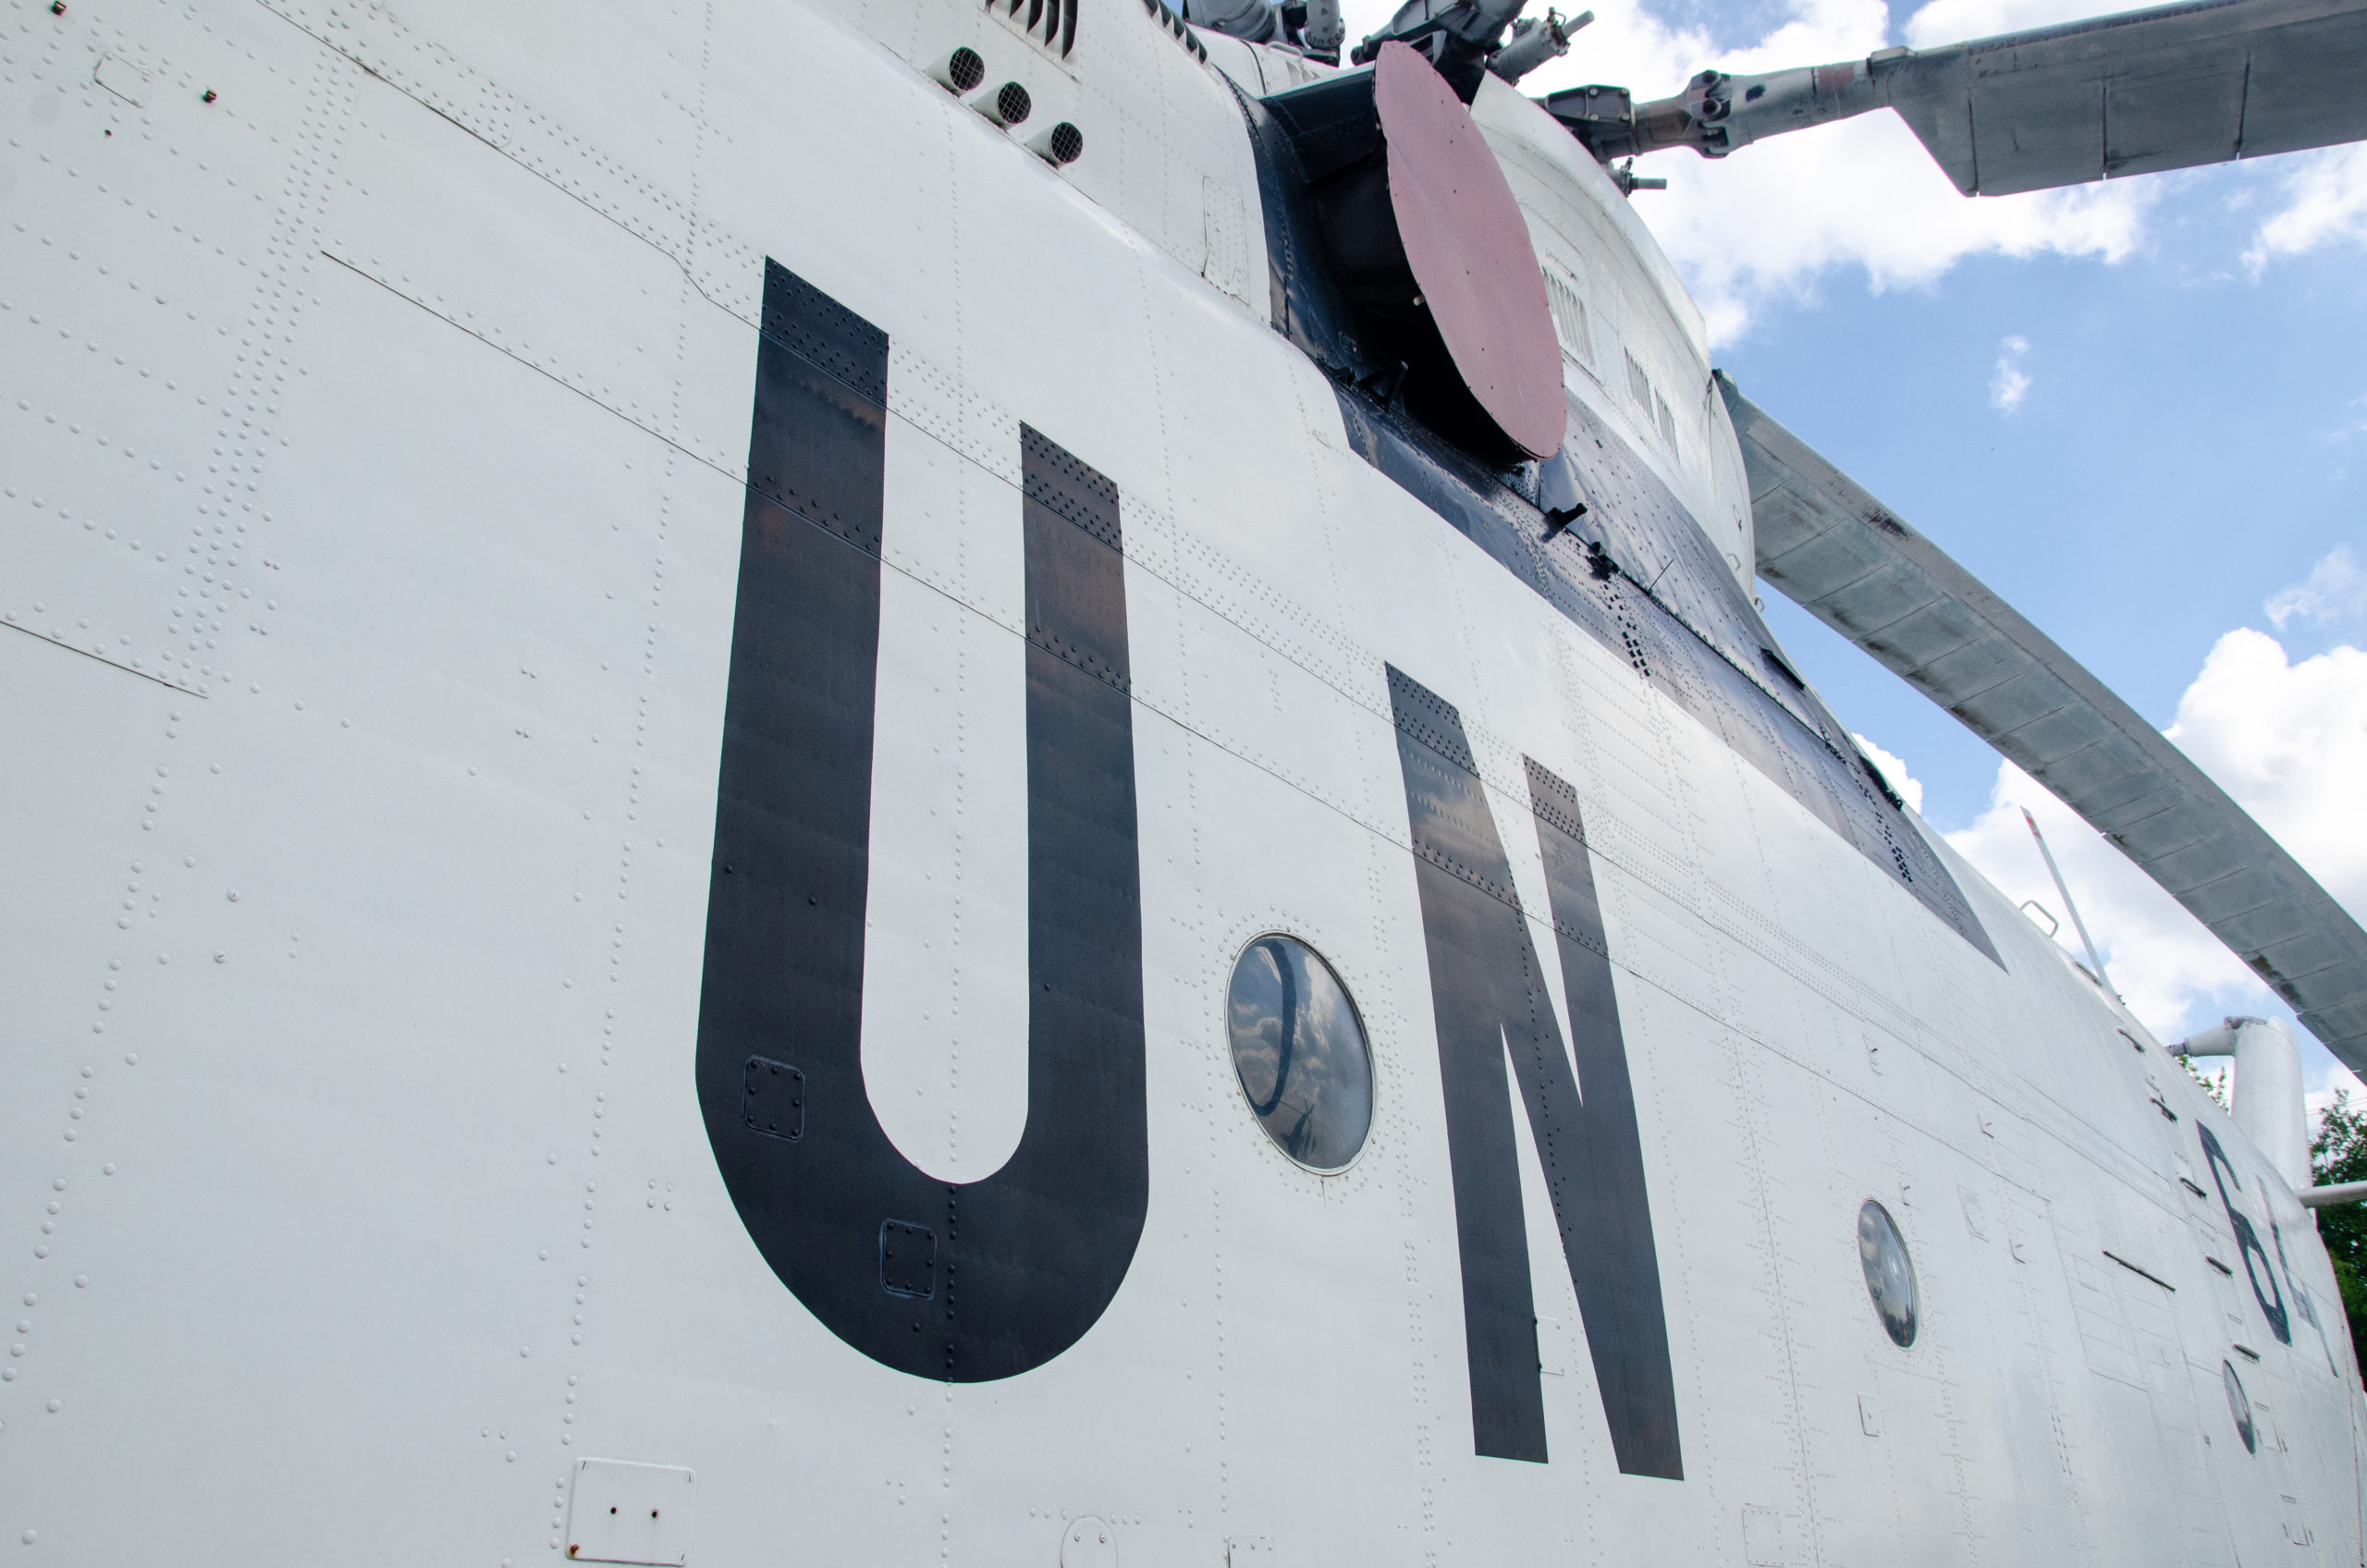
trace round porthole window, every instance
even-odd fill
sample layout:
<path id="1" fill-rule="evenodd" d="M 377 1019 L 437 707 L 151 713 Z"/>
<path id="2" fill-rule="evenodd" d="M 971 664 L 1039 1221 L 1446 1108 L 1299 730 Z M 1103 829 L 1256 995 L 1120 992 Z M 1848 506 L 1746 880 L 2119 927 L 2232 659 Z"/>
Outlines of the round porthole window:
<path id="1" fill-rule="evenodd" d="M 2257 1452 L 2258 1436 L 2252 1410 L 2249 1398 L 2232 1364 L 2223 1360 L 2223 1379 L 2231 1413 L 2239 1437 L 2249 1454 Z"/>
<path id="2" fill-rule="evenodd" d="M 1353 1162 L 1370 1131 L 1374 1095 L 1369 1050 L 1361 1023 L 1344 986 L 1318 953 L 1294 937 L 1277 934 L 1257 937 L 1242 951 L 1233 968 L 1228 993 L 1227 1027 L 1238 1079 L 1252 1113 L 1278 1147 L 1294 1161 L 1316 1172 L 1339 1171 Z"/>
<path id="3" fill-rule="evenodd" d="M 1858 1231 L 1864 1279 L 1873 1305 L 1889 1337 L 1900 1347 L 1911 1346 L 1916 1337 L 1918 1323 L 1917 1286 L 1907 1246 L 1891 1216 L 1880 1203 L 1868 1199 L 1859 1211 Z"/>

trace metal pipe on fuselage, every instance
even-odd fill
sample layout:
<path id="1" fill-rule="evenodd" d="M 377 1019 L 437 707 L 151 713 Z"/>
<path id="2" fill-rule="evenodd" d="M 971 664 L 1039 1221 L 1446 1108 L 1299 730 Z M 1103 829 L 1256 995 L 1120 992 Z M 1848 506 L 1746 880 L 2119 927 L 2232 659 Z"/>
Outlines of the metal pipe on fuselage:
<path id="1" fill-rule="evenodd" d="M 2311 1181 L 2307 1117 L 2298 1049 L 2289 1034 L 2275 1022 L 2241 1015 L 2226 1019 L 2222 1025 L 2190 1037 L 2172 1048 L 2181 1057 L 2229 1057 L 2237 1066 L 2229 1112 L 2238 1127 L 2297 1193 L 2309 1191 Z"/>

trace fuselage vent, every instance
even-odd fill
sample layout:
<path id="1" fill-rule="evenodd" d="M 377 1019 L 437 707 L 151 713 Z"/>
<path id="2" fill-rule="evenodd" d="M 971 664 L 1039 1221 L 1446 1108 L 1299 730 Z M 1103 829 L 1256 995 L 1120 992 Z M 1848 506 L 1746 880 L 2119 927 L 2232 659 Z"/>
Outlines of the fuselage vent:
<path id="1" fill-rule="evenodd" d="M 1544 271 L 1550 309 L 1561 347 L 1566 355 L 1582 364 L 1591 363 L 1590 332 L 1587 308 L 1574 283 L 1550 268 Z"/>
<path id="2" fill-rule="evenodd" d="M 1625 355 L 1629 390 L 1642 415 L 1647 428 L 1657 433 L 1673 454 L 1679 447 L 1674 412 L 1663 396 L 1659 393 L 1631 349 Z"/>
<path id="3" fill-rule="evenodd" d="M 1066 61 L 1073 47 L 1079 0 L 987 0 L 987 8 L 1058 58 Z"/>
<path id="4" fill-rule="evenodd" d="M 1207 50 L 1181 16 L 1162 0 L 1143 0 L 1146 11 L 1199 59 L 1207 60 Z M 1065 0 L 1073 8 L 1077 0 Z"/>

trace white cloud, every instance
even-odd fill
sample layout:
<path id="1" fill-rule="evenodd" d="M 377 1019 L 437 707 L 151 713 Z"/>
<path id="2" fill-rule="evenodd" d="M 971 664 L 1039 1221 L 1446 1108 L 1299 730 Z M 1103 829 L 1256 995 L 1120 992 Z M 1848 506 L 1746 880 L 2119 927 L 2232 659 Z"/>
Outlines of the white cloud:
<path id="1" fill-rule="evenodd" d="M 1947 836 L 1950 844 L 2016 903 L 2035 902 L 2054 919 L 2060 944 L 2085 962 L 2075 926 L 2023 818 L 2025 809 L 2036 818 L 2072 892 L 2079 913 L 2102 951 L 2111 983 L 2158 1037 L 2174 1041 L 2221 1012 L 2262 1011 L 2271 1004 L 2264 987 L 2208 931 L 2134 864 L 2018 767 L 2004 762 L 1993 787 L 1991 805 L 1970 827 Z"/>
<path id="2" fill-rule="evenodd" d="M 2287 169 L 2281 183 L 2285 203 L 2261 224 L 2243 259 L 2256 278 L 2272 260 L 2299 255 L 2329 244 L 2346 242 L 2367 245 L 2367 145 L 2355 144 L 2300 154 L 2278 161 Z"/>
<path id="3" fill-rule="evenodd" d="M 2031 377 L 2021 366 L 2030 346 L 2027 339 L 2018 336 L 2010 336 L 2003 339 L 1990 386 L 1990 400 L 1993 407 L 2008 416 L 2017 411 L 2027 396 L 2031 385 Z"/>
<path id="4" fill-rule="evenodd" d="M 2293 665 L 2276 640 L 2254 630 L 2238 630 L 2222 636 L 2180 703 L 2177 721 L 2167 733 L 2356 915 L 2367 910 L 2367 815 L 2358 810 L 2358 778 L 2367 775 L 2367 652 L 2345 645 Z M 2204 927 L 2118 851 L 2017 767 L 2002 764 L 1988 810 L 1948 841 L 2014 901 L 2034 900 L 2061 920 L 2060 939 L 2076 952 L 2077 937 L 2020 813 L 2026 807 L 2037 818 L 2103 957 L 2114 986 L 2158 1037 L 2174 1041 L 2229 1012 L 2274 1013 L 2275 999 Z"/>
<path id="5" fill-rule="evenodd" d="M 1932 0 L 1914 13 L 1903 28 L 1906 43 L 1919 49 L 2016 32 L 2080 19 L 2099 14 L 2097 0 Z"/>
<path id="6" fill-rule="evenodd" d="M 2362 570 L 2347 545 L 2339 545 L 2315 564 L 2306 581 L 2282 588 L 2263 604 L 2263 611 L 2280 632 L 2297 619 L 2326 625 L 2367 616 L 2367 570 Z"/>
<path id="7" fill-rule="evenodd" d="M 1871 291 L 1929 288 L 1967 257 L 2065 255 L 2116 263 L 2146 250 L 2151 216 L 2183 178 L 2174 173 L 2003 197 L 1962 197 L 1894 112 L 1882 111 L 1751 145 L 1727 160 L 1706 160 L 1680 151 L 1651 155 L 1642 166 L 1670 180 L 1669 190 L 1638 195 L 1637 204 L 1701 306 L 1714 344 L 1740 337 L 1768 308 L 1811 302 L 1833 276 L 1861 274 Z M 1628 85 L 1641 99 L 1670 95 L 1704 67 L 1745 73 L 1861 58 L 1893 43 L 1889 8 L 1879 0 L 1790 0 L 1780 20 L 1756 37 L 1723 38 L 1700 26 L 1671 26 L 1636 0 L 1599 0 L 1596 22 L 1577 35 L 1570 54 L 1525 78 L 1521 90 L 1533 94 L 1596 81 Z M 2256 276 L 2271 261 L 2345 240 L 2367 245 L 2367 145 L 2280 158 L 2260 171 L 2263 187 L 2278 164 L 2286 169 L 2244 259 Z M 2071 20 L 2096 14 L 2097 0 L 1930 0 L 1901 29 L 1905 42 L 1921 48 Z M 1351 41 L 1385 25 L 1398 0 L 1343 0 Z"/>
<path id="8" fill-rule="evenodd" d="M 2367 652 L 2346 644 L 2291 665 L 2282 645 L 2263 632 L 2239 629 L 2222 637 L 2184 697 L 2168 735 L 2292 853 L 2354 916 L 2367 911 L 2367 815 L 2360 811 L 2360 780 L 2367 776 Z"/>
<path id="9" fill-rule="evenodd" d="M 1859 748 L 1878 767 L 1911 810 L 1919 815 L 1923 808 L 1924 788 L 1921 782 L 1914 778 L 1903 759 L 1853 731 L 1852 739 Z"/>

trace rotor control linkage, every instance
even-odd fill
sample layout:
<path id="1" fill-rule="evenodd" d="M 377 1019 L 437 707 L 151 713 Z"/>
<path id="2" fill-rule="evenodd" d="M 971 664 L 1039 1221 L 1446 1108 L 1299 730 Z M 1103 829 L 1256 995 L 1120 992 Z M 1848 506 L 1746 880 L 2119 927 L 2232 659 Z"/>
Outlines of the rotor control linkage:
<path id="1" fill-rule="evenodd" d="M 1488 59 L 1488 69 L 1507 82 L 1515 82 L 1534 69 L 1568 52 L 1571 37 L 1594 20 L 1594 14 L 1590 9 L 1565 19 L 1557 10 L 1549 9 L 1544 18 L 1522 17 L 1514 23 L 1511 38 Z"/>
<path id="2" fill-rule="evenodd" d="M 1711 69 L 1698 73 L 1679 94 L 1637 104 L 1627 89 L 1609 86 L 1575 87 L 1548 96 L 1544 105 L 1600 160 L 1605 162 L 1684 146 L 1714 159 L 1765 137 L 1854 116 L 1890 104 L 1891 65 L 1914 52 L 1899 48 L 1882 51 L 1865 59 L 1784 70 L 1759 76 L 1737 76 Z"/>
<path id="3" fill-rule="evenodd" d="M 1637 190 L 1667 190 L 1669 182 L 1666 178 L 1641 176 L 1635 172 L 1635 160 L 1631 157 L 1611 168 L 1610 173 L 1613 183 L 1623 195 L 1631 195 Z"/>
<path id="4" fill-rule="evenodd" d="M 1406 0 L 1385 27 L 1363 40 L 1349 55 L 1354 64 L 1373 61 L 1384 42 L 1404 42 L 1422 54 L 1467 104 L 1476 96 L 1484 70 L 1511 83 L 1569 50 L 1571 37 L 1595 18 L 1591 10 L 1568 18 L 1551 9 L 1542 18 L 1520 16 L 1527 0 Z"/>

